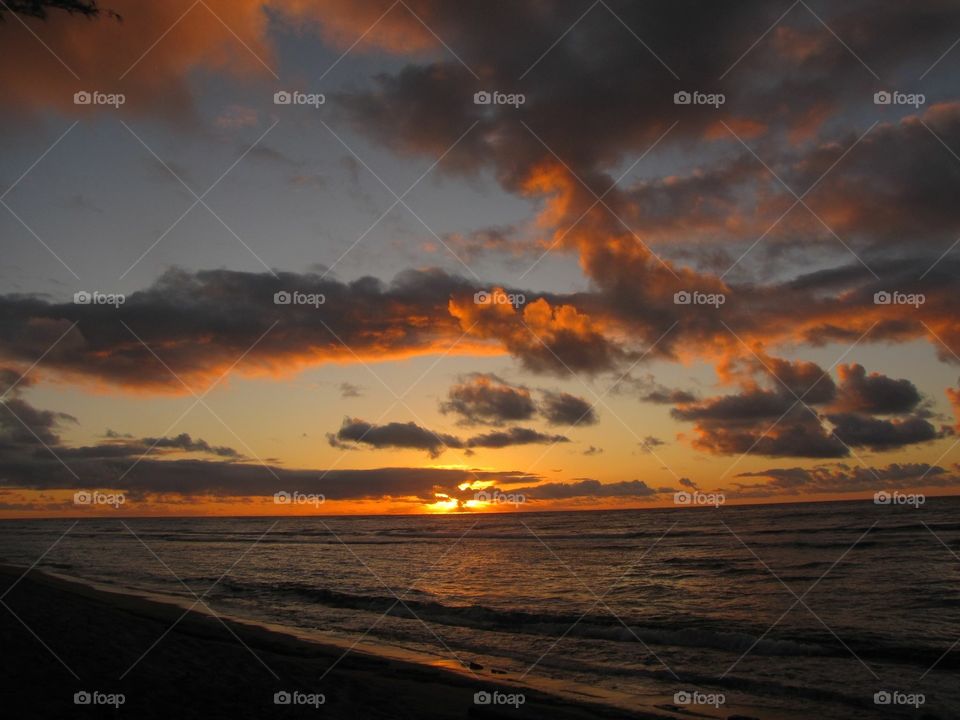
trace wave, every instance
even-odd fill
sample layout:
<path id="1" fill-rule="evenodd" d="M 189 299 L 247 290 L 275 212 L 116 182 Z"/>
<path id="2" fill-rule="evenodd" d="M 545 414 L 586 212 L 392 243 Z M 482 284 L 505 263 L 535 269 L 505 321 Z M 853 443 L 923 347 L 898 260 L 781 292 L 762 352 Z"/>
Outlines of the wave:
<path id="1" fill-rule="evenodd" d="M 580 639 L 657 645 L 709 650 L 774 657 L 842 657 L 850 653 L 830 632 L 812 634 L 806 630 L 803 637 L 765 635 L 763 631 L 722 621 L 680 616 L 652 622 L 626 618 L 624 623 L 610 613 L 585 614 L 532 612 L 518 609 L 498 609 L 483 605 L 456 605 L 402 596 L 353 594 L 294 582 L 264 583 L 240 583 L 224 579 L 216 590 L 233 598 L 251 597 L 259 601 L 276 596 L 284 596 L 300 601 L 335 608 L 354 610 L 477 630 L 557 637 L 563 634 Z M 896 643 L 878 635 L 864 636 L 850 630 L 838 629 L 843 641 L 864 659 L 928 666 L 941 656 L 942 648 Z M 942 658 L 939 668 L 960 667 L 960 658 Z"/>

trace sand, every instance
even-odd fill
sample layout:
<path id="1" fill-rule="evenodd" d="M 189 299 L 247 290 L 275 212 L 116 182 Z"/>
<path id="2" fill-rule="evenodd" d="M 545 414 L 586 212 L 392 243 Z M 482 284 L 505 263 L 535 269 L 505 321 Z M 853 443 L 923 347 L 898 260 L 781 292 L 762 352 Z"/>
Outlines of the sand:
<path id="1" fill-rule="evenodd" d="M 215 719 L 307 717 L 337 719 L 418 718 L 555 718 L 559 720 L 590 718 L 669 718 L 673 713 L 646 712 L 632 713 L 486 678 L 479 680 L 464 673 L 357 651 L 346 654 L 328 674 L 328 670 L 344 653 L 341 647 L 309 641 L 295 635 L 236 620 L 220 621 L 204 612 L 187 612 L 172 604 L 96 588 L 33 570 L 17 582 L 25 569 L 0 565 L 0 595 L 16 584 L 2 600 L 13 613 L 0 605 L 0 655 L 4 718 L 118 717 L 152 719 L 200 718 Z M 524 693 L 523 705 L 476 705 L 474 693 L 496 690 L 505 694 Z M 276 705 L 275 693 L 285 691 L 317 704 L 321 693 L 325 702 L 319 705 Z M 76 705 L 73 698 L 76 692 L 98 693 L 99 705 Z M 124 695 L 119 709 L 101 703 L 118 700 Z"/>

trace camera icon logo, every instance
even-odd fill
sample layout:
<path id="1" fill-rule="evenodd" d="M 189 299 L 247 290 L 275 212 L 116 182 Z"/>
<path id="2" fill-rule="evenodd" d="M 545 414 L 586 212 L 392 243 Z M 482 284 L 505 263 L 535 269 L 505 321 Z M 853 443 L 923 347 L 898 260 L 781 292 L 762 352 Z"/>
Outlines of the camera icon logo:
<path id="1" fill-rule="evenodd" d="M 692 96 L 690 92 L 686 91 L 679 91 L 674 94 L 674 104 L 681 105 L 687 105 L 691 104 L 692 100 Z"/>
<path id="2" fill-rule="evenodd" d="M 691 704 L 692 700 L 691 694 L 687 691 L 677 691 L 674 696 L 674 703 L 678 705 L 687 705 Z"/>
<path id="3" fill-rule="evenodd" d="M 292 103 L 292 94 L 287 91 L 277 91 L 274 95 L 274 104 L 279 105 L 288 105 Z"/>
<path id="4" fill-rule="evenodd" d="M 488 105 L 492 103 L 492 94 L 487 91 L 479 91 L 474 94 L 473 98 L 474 100 L 474 104 L 479 105 Z"/>
<path id="5" fill-rule="evenodd" d="M 289 504 L 292 497 L 290 493 L 286 491 L 280 491 L 274 494 L 274 500 L 275 504 Z"/>
<path id="6" fill-rule="evenodd" d="M 93 500 L 92 492 L 87 491 L 79 491 L 74 494 L 74 503 L 78 505 L 87 505 L 92 504 Z"/>
<path id="7" fill-rule="evenodd" d="M 879 291 L 874 294 L 874 304 L 879 305 L 887 305 L 891 304 L 892 296 L 890 292 L 886 291 Z"/>
<path id="8" fill-rule="evenodd" d="M 874 103 L 877 105 L 890 105 L 892 102 L 892 96 L 890 92 L 886 91 L 879 91 L 874 94 Z"/>
<path id="9" fill-rule="evenodd" d="M 691 303 L 692 297 L 690 292 L 683 290 L 675 293 L 673 297 L 674 301 L 674 304 L 681 305 L 688 305 Z"/>
<path id="10" fill-rule="evenodd" d="M 880 505 L 886 505 L 891 504 L 892 498 L 891 494 L 885 491 L 879 491 L 874 494 L 874 503 Z"/>
<path id="11" fill-rule="evenodd" d="M 82 304 L 86 305 L 91 303 L 92 297 L 91 293 L 84 291 L 79 291 L 74 293 L 73 300 L 74 304 Z"/>
<path id="12" fill-rule="evenodd" d="M 482 305 L 490 304 L 491 300 L 491 295 L 488 291 L 482 290 L 474 293 L 474 300 L 475 304 Z"/>
<path id="13" fill-rule="evenodd" d="M 880 705 L 888 705 L 892 703 L 892 696 L 890 692 L 886 691 L 880 691 L 874 694 L 874 700 L 875 704 Z"/>
<path id="14" fill-rule="evenodd" d="M 292 298 L 291 293 L 287 291 L 278 291 L 273 295 L 274 304 L 279 305 L 287 305 L 291 304 Z"/>
<path id="15" fill-rule="evenodd" d="M 75 705 L 89 705 L 92 701 L 92 697 L 90 693 L 86 691 L 79 691 L 74 694 L 73 700 Z"/>
<path id="16" fill-rule="evenodd" d="M 73 99 L 74 104 L 79 105 L 88 105 L 92 103 L 92 94 L 87 91 L 79 91 L 74 94 Z"/>
<path id="17" fill-rule="evenodd" d="M 691 504 L 692 500 L 692 494 L 688 492 L 684 491 L 679 491 L 674 494 L 674 503 L 677 505 L 687 505 Z"/>
<path id="18" fill-rule="evenodd" d="M 292 702 L 292 698 L 291 694 L 287 691 L 279 691 L 274 694 L 274 704 L 279 705 L 290 705 Z"/>
<path id="19" fill-rule="evenodd" d="M 488 705 L 492 703 L 492 696 L 489 692 L 485 691 L 479 691 L 474 694 L 474 703 L 477 705 Z"/>

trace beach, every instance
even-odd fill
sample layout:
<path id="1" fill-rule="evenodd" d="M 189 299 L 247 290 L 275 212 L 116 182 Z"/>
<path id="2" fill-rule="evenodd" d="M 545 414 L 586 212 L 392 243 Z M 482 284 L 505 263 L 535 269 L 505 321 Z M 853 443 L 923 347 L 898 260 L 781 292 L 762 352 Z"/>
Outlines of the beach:
<path id="1" fill-rule="evenodd" d="M 886 692 L 904 705 L 883 707 L 884 717 L 908 717 L 951 718 L 960 700 L 951 679 L 958 662 L 950 650 L 955 612 L 952 558 L 930 532 L 953 541 L 957 533 L 955 500 L 930 499 L 921 524 L 911 510 L 842 503 L 664 512 L 546 513 L 485 517 L 225 518 L 43 520 L 0 522 L 4 584 L 35 568 L 4 597 L 3 620 L 7 689 L 52 687 L 43 677 L 67 681 L 56 693 L 42 693 L 37 701 L 52 704 L 41 716 L 63 717 L 77 691 L 124 694 L 129 717 L 149 717 L 182 707 L 205 718 L 309 712 L 336 717 L 618 717 L 872 720 Z M 803 608 L 779 579 L 808 594 Z M 290 707 L 273 703 L 275 693 L 289 693 Z M 913 549 L 908 556 L 891 552 L 906 543 Z"/>
<path id="2" fill-rule="evenodd" d="M 5 708 L 20 708 L 4 716 L 12 718 L 110 717 L 152 718 L 209 718 L 317 717 L 332 718 L 555 718 L 575 720 L 587 718 L 656 718 L 670 715 L 628 713 L 595 704 L 579 703 L 523 688 L 474 679 L 470 675 L 355 651 L 343 656 L 342 648 L 314 643 L 250 624 L 217 619 L 206 613 L 189 611 L 171 631 L 170 627 L 184 612 L 180 607 L 125 594 L 104 591 L 47 574 L 11 566 L 1 566 L 0 579 L 3 594 L 16 583 L 2 601 L 10 607 L 0 617 Z M 523 692 L 524 704 L 497 707 L 474 704 L 474 693 L 497 690 L 505 695 Z M 77 705 L 73 699 L 77 692 L 99 693 L 100 705 Z M 274 701 L 277 692 L 297 693 L 302 705 L 277 705 Z M 106 702 L 124 695 L 118 710 Z M 335 661 L 336 665 L 321 682 L 317 681 Z"/>

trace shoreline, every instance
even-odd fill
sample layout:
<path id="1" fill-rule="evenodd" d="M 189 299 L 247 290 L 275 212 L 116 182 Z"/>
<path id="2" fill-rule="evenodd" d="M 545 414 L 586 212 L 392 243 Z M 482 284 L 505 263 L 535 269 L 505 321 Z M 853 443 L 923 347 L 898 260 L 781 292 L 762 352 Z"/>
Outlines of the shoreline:
<path id="1" fill-rule="evenodd" d="M 124 693 L 122 712 L 138 718 L 169 717 L 239 718 L 309 713 L 327 718 L 526 718 L 667 720 L 679 716 L 655 705 L 629 710 L 603 702 L 603 695 L 585 689 L 537 686 L 494 675 L 476 676 L 453 660 L 417 661 L 413 653 L 381 644 L 359 643 L 347 654 L 348 643 L 337 643 L 288 626 L 273 625 L 190 607 L 194 599 L 159 598 L 136 590 L 107 589 L 101 584 L 34 569 L 29 571 L 3 600 L 13 613 L 1 608 L 0 635 L 4 642 L 4 673 L 19 688 L 45 688 L 29 711 L 31 717 L 60 717 L 104 709 L 73 704 L 74 692 Z M 318 707 L 274 705 L 274 692 L 323 694 L 326 702 Z M 521 706 L 474 704 L 474 693 L 485 692 L 524 696 Z M 0 563 L 0 585 L 4 594 L 27 569 L 23 567 Z M 724 707 L 718 713 L 699 717 L 727 718 L 732 710 Z"/>

